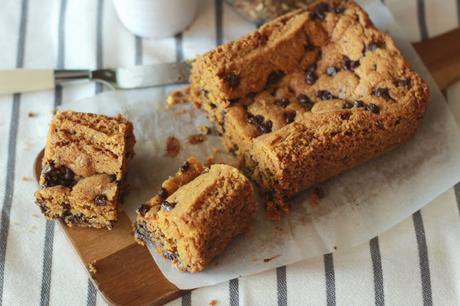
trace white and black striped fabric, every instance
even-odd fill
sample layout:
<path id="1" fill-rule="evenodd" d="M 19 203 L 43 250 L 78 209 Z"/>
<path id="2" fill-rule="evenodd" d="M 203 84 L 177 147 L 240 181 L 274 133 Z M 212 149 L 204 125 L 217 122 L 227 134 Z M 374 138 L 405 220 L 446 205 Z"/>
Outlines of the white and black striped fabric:
<path id="1" fill-rule="evenodd" d="M 352 250 L 341 250 L 323 257 L 284 267 L 258 275 L 233 280 L 216 286 L 199 289 L 171 303 L 171 305 L 206 305 L 214 299 L 221 305 L 460 305 L 460 185 L 457 185 L 393 229 Z M 33 193 L 37 187 L 31 176 L 33 159 L 45 142 L 48 123 L 56 106 L 96 94 L 104 90 L 100 85 L 80 84 L 45 92 L 0 97 L 0 305 L 105 305 L 106 303 L 89 280 L 83 265 L 65 238 L 61 228 L 43 218 L 33 203 Z M 0 4 L 0 69 L 27 68 L 75 68 L 132 65 L 179 60 L 193 57 L 225 41 L 236 38 L 255 28 L 252 24 L 245 22 L 220 0 L 202 0 L 198 18 L 188 30 L 174 38 L 158 40 L 144 40 L 129 33 L 119 22 L 111 0 L 2 0 Z M 460 14 L 460 0 L 384 0 L 413 42 L 431 37 L 459 26 Z M 460 125 L 460 82 L 448 90 L 449 103 Z M 31 111 L 38 114 L 33 117 L 28 116 Z"/>

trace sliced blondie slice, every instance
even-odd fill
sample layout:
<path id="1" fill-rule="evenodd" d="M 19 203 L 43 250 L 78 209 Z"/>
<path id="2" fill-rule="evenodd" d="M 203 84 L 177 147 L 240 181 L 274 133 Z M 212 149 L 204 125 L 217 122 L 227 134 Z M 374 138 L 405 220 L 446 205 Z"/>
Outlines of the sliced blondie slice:
<path id="1" fill-rule="evenodd" d="M 147 203 L 142 205 L 138 210 L 137 222 L 135 226 L 135 237 L 141 243 L 151 240 L 155 245 L 158 252 L 168 259 L 172 261 L 176 268 L 182 271 L 197 272 L 202 271 L 216 255 L 220 254 L 231 240 L 246 229 L 255 211 L 255 201 L 253 189 L 248 179 L 235 168 L 230 166 L 221 164 L 213 165 L 209 168 L 204 168 L 196 159 L 189 159 L 174 176 L 165 181 L 159 194 L 155 196 Z"/>
<path id="2" fill-rule="evenodd" d="M 73 112 L 57 112 L 50 125 L 47 144 L 45 151 L 40 179 L 41 189 L 35 193 L 36 202 L 46 217 L 50 219 L 61 219 L 69 226 L 73 225 L 100 228 L 111 228 L 117 219 L 117 215 L 123 184 L 127 169 L 128 162 L 134 155 L 133 149 L 135 142 L 132 124 L 124 118 L 120 116 L 113 118 L 101 115 Z"/>

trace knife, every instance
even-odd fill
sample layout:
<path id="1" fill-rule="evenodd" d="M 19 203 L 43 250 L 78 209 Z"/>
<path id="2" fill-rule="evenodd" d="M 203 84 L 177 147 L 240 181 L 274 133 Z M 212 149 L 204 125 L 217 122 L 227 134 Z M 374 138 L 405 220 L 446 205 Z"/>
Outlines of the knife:
<path id="1" fill-rule="evenodd" d="M 7 94 L 27 92 L 52 89 L 57 85 L 63 85 L 70 82 L 81 81 L 94 81 L 103 83 L 113 89 L 128 89 L 141 88 L 184 83 L 188 82 L 192 65 L 192 61 L 181 61 L 183 62 L 166 63 L 138 66 L 115 68 L 92 70 L 68 70 L 32 69 L 0 70 L 0 94 Z"/>

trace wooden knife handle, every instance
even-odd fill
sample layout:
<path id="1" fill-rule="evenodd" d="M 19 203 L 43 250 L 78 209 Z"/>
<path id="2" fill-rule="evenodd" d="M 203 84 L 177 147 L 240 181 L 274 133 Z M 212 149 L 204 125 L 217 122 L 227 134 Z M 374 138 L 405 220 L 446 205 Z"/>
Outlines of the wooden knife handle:
<path id="1" fill-rule="evenodd" d="M 456 81 L 460 80 L 460 28 L 456 29 L 441 35 L 422 42 L 414 43 L 413 45 L 435 80 L 438 85 L 443 91 L 445 90 Z"/>

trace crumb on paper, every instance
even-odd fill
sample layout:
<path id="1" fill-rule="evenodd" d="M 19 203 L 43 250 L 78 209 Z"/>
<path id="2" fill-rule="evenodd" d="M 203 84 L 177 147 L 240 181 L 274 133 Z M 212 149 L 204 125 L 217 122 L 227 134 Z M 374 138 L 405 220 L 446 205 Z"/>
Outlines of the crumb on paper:
<path id="1" fill-rule="evenodd" d="M 198 129 L 199 133 L 200 133 L 204 135 L 209 135 L 211 131 L 210 127 L 206 125 L 199 125 L 197 129 Z"/>
<path id="2" fill-rule="evenodd" d="M 165 155 L 169 157 L 176 157 L 179 153 L 181 148 L 179 140 L 175 137 L 173 136 L 169 136 L 166 142 L 166 151 Z"/>
<path id="3" fill-rule="evenodd" d="M 337 246 L 332 247 L 335 249 L 333 250 L 337 250 Z"/>
<path id="4" fill-rule="evenodd" d="M 173 91 L 167 98 L 167 106 L 171 106 L 177 104 L 181 104 L 188 103 L 190 100 L 190 86 L 188 86 L 182 89 Z"/>
<path id="5" fill-rule="evenodd" d="M 272 260 L 281 256 L 281 254 L 277 254 L 279 255 L 271 256 L 273 257 L 263 259 L 263 262 L 266 263 L 270 262 Z"/>
<path id="6" fill-rule="evenodd" d="M 33 118 L 38 116 L 38 113 L 36 112 L 28 112 L 28 116 L 29 118 Z"/>
<path id="7" fill-rule="evenodd" d="M 324 198 L 325 194 L 322 188 L 318 187 L 317 187 L 313 189 L 313 190 L 310 194 L 310 204 L 313 208 L 318 206 L 319 202 L 320 199 Z"/>
<path id="8" fill-rule="evenodd" d="M 188 142 L 193 145 L 202 143 L 203 142 L 207 140 L 207 136 L 204 134 L 193 134 L 188 137 Z"/>
<path id="9" fill-rule="evenodd" d="M 218 301 L 214 299 L 209 302 L 209 306 L 216 306 L 218 303 Z"/>
<path id="10" fill-rule="evenodd" d="M 31 177 L 27 176 L 22 176 L 21 179 L 21 181 L 32 181 L 33 179 Z"/>
<path id="11" fill-rule="evenodd" d="M 92 261 L 92 262 L 88 264 L 88 270 L 91 274 L 95 274 L 97 271 L 96 266 L 95 268 L 96 262 L 96 260 Z"/>

